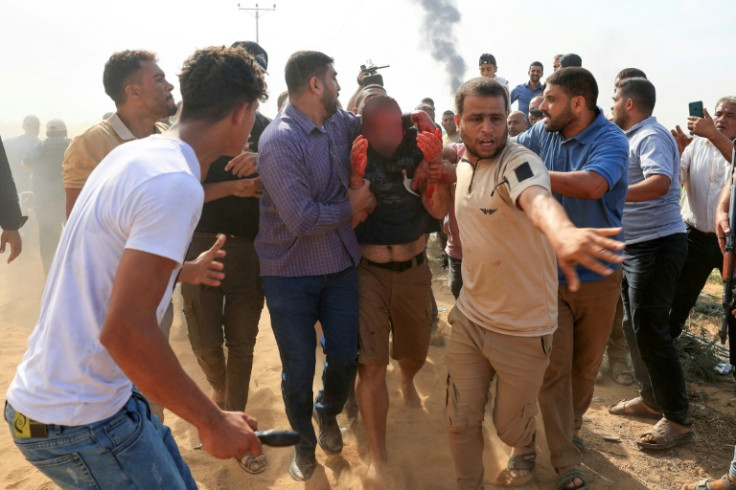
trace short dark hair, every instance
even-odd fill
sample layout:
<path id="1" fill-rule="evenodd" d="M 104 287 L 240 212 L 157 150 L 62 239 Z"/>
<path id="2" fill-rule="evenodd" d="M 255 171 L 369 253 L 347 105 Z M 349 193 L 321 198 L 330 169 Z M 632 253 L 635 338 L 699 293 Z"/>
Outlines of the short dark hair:
<path id="1" fill-rule="evenodd" d="M 592 111 L 596 111 L 597 107 L 597 99 L 599 93 L 597 83 L 593 75 L 587 69 L 580 67 L 570 67 L 568 68 L 562 68 L 555 72 L 546 79 L 547 85 L 554 85 L 558 86 L 570 97 L 574 97 L 581 96 L 585 98 L 587 108 Z"/>
<path id="2" fill-rule="evenodd" d="M 180 121 L 195 120 L 203 120 L 209 122 L 219 121 L 225 117 L 237 106 L 244 103 L 251 103 L 257 100 L 263 101 L 267 100 L 267 90 L 262 71 L 258 68 L 255 59 L 241 47 L 211 47 L 198 50 L 185 61 L 179 78 L 182 97 Z"/>
<path id="3" fill-rule="evenodd" d="M 422 103 L 426 103 L 432 106 L 432 107 L 436 107 L 435 106 L 434 100 L 430 97 L 426 97 L 421 100 Z"/>
<path id="4" fill-rule="evenodd" d="M 582 67 L 582 60 L 580 56 L 574 53 L 567 53 L 560 58 L 560 63 L 561 67 Z"/>
<path id="5" fill-rule="evenodd" d="M 132 79 L 138 75 L 141 69 L 141 62 L 146 61 L 157 61 L 157 57 L 153 52 L 142 50 L 124 50 L 113 54 L 108 60 L 105 65 L 103 73 L 103 84 L 106 94 L 113 100 L 117 107 L 123 104 L 126 98 L 125 93 L 125 89 Z"/>
<path id="6" fill-rule="evenodd" d="M 529 69 L 530 68 L 534 66 L 539 66 L 543 71 L 544 69 L 544 65 L 539 61 L 533 61 L 530 65 Z"/>
<path id="7" fill-rule="evenodd" d="M 493 97 L 502 96 L 505 102 L 506 113 L 508 114 L 510 105 L 508 92 L 505 87 L 496 81 L 486 77 L 477 77 L 462 84 L 458 89 L 455 96 L 456 113 L 462 117 L 464 101 L 467 96 L 471 95 L 475 95 L 487 97 Z"/>
<path id="8" fill-rule="evenodd" d="M 446 115 L 453 115 L 453 117 L 455 113 L 451 110 L 447 110 L 443 112 L 443 116 Z"/>
<path id="9" fill-rule="evenodd" d="M 291 96 L 299 93 L 308 86 L 310 80 L 314 77 L 323 77 L 329 65 L 334 63 L 334 59 L 323 53 L 315 51 L 297 51 L 291 55 L 286 64 L 285 69 L 285 77 L 288 91 Z"/>
<path id="10" fill-rule="evenodd" d="M 642 78 L 646 79 L 647 77 L 645 73 L 641 70 L 637 68 L 624 68 L 616 75 L 616 79 L 620 81 L 630 78 Z"/>
<path id="11" fill-rule="evenodd" d="M 645 114 L 650 115 L 653 111 L 656 101 L 656 91 L 654 86 L 648 79 L 641 77 L 634 77 L 621 80 L 617 85 L 620 94 L 623 99 L 631 99 L 634 103 L 638 110 Z"/>

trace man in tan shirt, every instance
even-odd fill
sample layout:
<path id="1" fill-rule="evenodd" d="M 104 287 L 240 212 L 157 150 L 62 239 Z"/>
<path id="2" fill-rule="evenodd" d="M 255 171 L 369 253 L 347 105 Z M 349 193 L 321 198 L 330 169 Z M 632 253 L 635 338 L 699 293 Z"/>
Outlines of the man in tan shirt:
<path id="1" fill-rule="evenodd" d="M 156 121 L 176 114 L 176 105 L 172 95 L 173 85 L 166 80 L 165 75 L 156 62 L 156 55 L 152 52 L 127 50 L 114 53 L 106 63 L 103 74 L 103 84 L 106 92 L 116 104 L 116 112 L 75 138 L 65 152 L 62 170 L 62 176 L 66 197 L 66 214 L 68 218 L 81 191 L 90 174 L 101 161 L 114 149 L 121 144 L 165 131 L 167 126 Z M 167 339 L 173 320 L 173 306 L 171 302 L 160 325 Z M 163 421 L 163 407 L 151 401 L 152 411 Z M 190 268 L 191 264 L 184 268 Z"/>
<path id="2" fill-rule="evenodd" d="M 122 143 L 159 133 L 166 129 L 165 125 L 156 121 L 176 114 L 176 106 L 172 94 L 173 86 L 166 80 L 165 75 L 156 62 L 156 55 L 147 51 L 134 51 L 129 50 L 114 53 L 106 63 L 103 75 L 105 91 L 115 103 L 116 111 L 113 115 L 90 128 L 72 141 L 65 154 L 62 176 L 66 194 L 66 213 L 68 217 L 81 190 L 89 175 L 105 156 Z"/>
<path id="3" fill-rule="evenodd" d="M 457 168 L 455 208 L 463 249 L 463 287 L 455 307 L 449 316 L 452 332 L 446 355 L 448 372 L 446 417 L 449 424 L 450 444 L 460 489 L 481 489 L 484 481 L 482 424 L 490 383 L 495 375 L 498 379 L 493 412 L 494 424 L 501 440 L 513 448 L 507 469 L 498 476 L 498 483 L 519 485 L 531 480 L 535 457 L 534 446 L 536 403 L 549 358 L 553 333 L 557 326 L 557 279 L 555 254 L 573 289 L 579 286 L 575 266 L 581 264 L 602 274 L 612 273 L 599 261 L 621 262 L 615 251 L 622 250 L 623 244 L 605 237 L 619 233 L 620 229 L 580 229 L 573 225 L 558 202 L 551 196 L 549 173 L 537 155 L 508 139 L 507 119 L 509 112 L 508 96 L 503 86 L 488 78 L 477 78 L 462 84 L 456 95 L 457 120 L 467 153 Z"/>

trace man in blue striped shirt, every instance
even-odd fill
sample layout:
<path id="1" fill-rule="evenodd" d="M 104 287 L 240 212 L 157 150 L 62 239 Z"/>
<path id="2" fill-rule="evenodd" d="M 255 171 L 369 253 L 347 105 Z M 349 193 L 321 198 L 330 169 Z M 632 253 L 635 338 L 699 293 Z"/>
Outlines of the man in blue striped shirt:
<path id="1" fill-rule="evenodd" d="M 335 418 L 342 409 L 355 374 L 358 345 L 358 287 L 356 266 L 360 259 L 360 250 L 353 228 L 364 219 L 375 201 L 366 181 L 359 189 L 349 189 L 351 144 L 359 131 L 359 117 L 338 108 L 339 86 L 332 58 L 320 52 L 300 51 L 290 56 L 285 71 L 290 102 L 263 133 L 260 140 L 260 153 L 257 166 L 264 188 L 260 209 L 260 228 L 255 242 L 272 327 L 282 360 L 282 390 L 287 416 L 293 429 L 300 433 L 302 440 L 296 447 L 289 471 L 294 480 L 302 481 L 310 478 L 316 466 L 315 451 L 317 439 L 310 420 L 313 412 L 320 429 L 319 444 L 329 454 L 341 453 L 343 441 Z M 326 360 L 322 378 L 323 386 L 313 404 L 312 397 L 316 342 L 314 326 L 317 321 L 321 322 Z"/>

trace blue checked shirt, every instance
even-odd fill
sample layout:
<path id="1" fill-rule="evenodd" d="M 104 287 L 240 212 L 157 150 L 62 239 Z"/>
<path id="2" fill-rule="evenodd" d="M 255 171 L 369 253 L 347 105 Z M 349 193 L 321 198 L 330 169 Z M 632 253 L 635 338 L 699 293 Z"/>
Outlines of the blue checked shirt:
<path id="1" fill-rule="evenodd" d="M 360 249 L 353 229 L 350 224 L 352 211 L 347 192 L 351 170 L 350 153 L 352 142 L 359 132 L 360 121 L 358 117 L 340 109 L 324 121 L 323 127 L 318 127 L 292 105 L 288 105 L 264 131 L 259 142 L 258 171 L 263 181 L 264 190 L 260 205 L 260 223 L 255 245 L 259 257 L 261 275 L 293 277 L 321 275 L 335 273 L 357 264 L 360 259 Z"/>

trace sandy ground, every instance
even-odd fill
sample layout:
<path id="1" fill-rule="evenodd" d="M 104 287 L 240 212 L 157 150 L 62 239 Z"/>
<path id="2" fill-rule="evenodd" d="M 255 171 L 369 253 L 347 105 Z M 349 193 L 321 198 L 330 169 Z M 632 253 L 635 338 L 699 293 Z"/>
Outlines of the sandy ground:
<path id="1" fill-rule="evenodd" d="M 733 455 L 733 435 L 736 428 L 734 383 L 729 381 L 716 384 L 690 384 L 697 437 L 691 445 L 657 454 L 646 454 L 637 450 L 635 441 L 648 427 L 646 420 L 626 419 L 610 416 L 604 408 L 609 404 L 635 395 L 635 389 L 618 386 L 607 377 L 596 389 L 595 398 L 586 418 L 582 435 L 587 445 L 584 470 L 593 489 L 679 489 L 682 484 L 707 476 L 721 476 Z M 443 418 L 446 372 L 443 361 L 444 347 L 431 347 L 426 365 L 418 375 L 417 386 L 424 402 L 423 409 L 405 409 L 400 402 L 394 366 L 390 368 L 388 379 L 391 407 L 389 413 L 388 445 L 393 471 L 392 489 L 456 489 Z M 360 423 L 345 431 L 345 449 L 340 457 L 328 457 L 318 449 L 317 456 L 320 465 L 308 483 L 293 482 L 287 472 L 291 449 L 266 448 L 270 466 L 262 475 L 252 476 L 244 473 L 234 460 L 220 461 L 192 448 L 199 442 L 194 427 L 167 411 L 166 423 L 170 425 L 183 455 L 202 489 L 361 489 L 368 458 L 368 449 Z M 0 323 L 3 341 L 0 345 L 0 393 L 4 393 L 27 346 L 27 339 L 37 318 L 43 278 L 32 222 L 28 222 L 25 253 L 12 265 L 0 264 Z M 258 418 L 261 428 L 288 428 L 280 393 L 280 361 L 267 314 L 264 310 L 256 351 L 248 412 Z M 14 446 L 7 430 L 0 430 L 0 487 L 10 489 L 37 489 L 56 488 L 45 477 L 23 459 Z M 488 442 L 484 456 L 487 488 L 494 488 L 495 475 L 504 467 L 509 450 L 496 438 L 492 425 L 487 420 L 484 430 Z M 181 315 L 177 315 L 171 335 L 171 345 L 188 372 L 204 390 L 207 385 L 191 353 Z M 554 488 L 555 476 L 549 461 L 544 434 L 540 429 L 538 438 L 539 456 L 534 482 L 525 488 L 536 489 Z M 434 290 L 441 310 L 442 328 L 447 332 L 445 320 L 453 301 L 445 282 L 445 274 L 434 259 Z M 621 442 L 605 442 L 603 436 L 618 436 Z"/>

